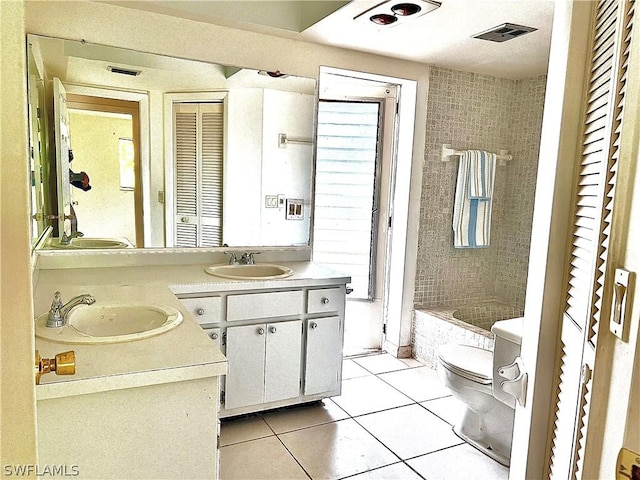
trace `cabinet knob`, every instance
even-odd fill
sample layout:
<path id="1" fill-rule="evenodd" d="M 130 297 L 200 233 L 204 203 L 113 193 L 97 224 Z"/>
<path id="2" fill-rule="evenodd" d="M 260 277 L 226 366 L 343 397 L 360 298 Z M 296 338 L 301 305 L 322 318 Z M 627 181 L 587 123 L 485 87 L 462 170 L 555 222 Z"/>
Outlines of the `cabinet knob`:
<path id="1" fill-rule="evenodd" d="M 257 331 L 258 334 L 260 335 L 264 335 L 265 333 L 265 329 L 263 328 L 259 328 Z"/>
<path id="2" fill-rule="evenodd" d="M 277 330 L 275 326 L 271 326 L 269 329 L 270 332 L 272 333 L 276 333 Z"/>
<path id="3" fill-rule="evenodd" d="M 204 315 L 205 312 L 204 309 L 200 308 L 199 307 L 196 311 L 197 315 L 201 316 Z"/>
<path id="4" fill-rule="evenodd" d="M 184 223 L 189 223 L 189 218 L 187 217 L 181 217 L 181 222 Z"/>
<path id="5" fill-rule="evenodd" d="M 330 301 L 329 298 L 325 297 L 323 297 L 321 301 L 322 301 L 322 303 L 326 305 L 327 303 L 328 305 Z"/>
<path id="6" fill-rule="evenodd" d="M 214 339 L 212 340 L 217 340 L 219 335 L 217 334 L 219 333 L 215 332 L 210 334 L 210 338 Z"/>
<path id="7" fill-rule="evenodd" d="M 310 328 L 313 329 L 317 328 L 317 326 L 318 326 L 316 322 L 311 322 L 310 324 Z"/>

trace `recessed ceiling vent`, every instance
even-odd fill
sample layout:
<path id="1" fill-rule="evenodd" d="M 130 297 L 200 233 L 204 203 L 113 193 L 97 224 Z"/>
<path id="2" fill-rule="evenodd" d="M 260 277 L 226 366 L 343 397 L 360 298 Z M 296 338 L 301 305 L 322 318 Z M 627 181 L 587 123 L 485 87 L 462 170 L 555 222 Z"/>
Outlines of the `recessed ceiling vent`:
<path id="1" fill-rule="evenodd" d="M 141 74 L 141 71 L 137 70 L 132 70 L 114 66 L 108 66 L 107 68 L 110 72 L 124 75 L 133 76 L 137 76 Z"/>
<path id="2" fill-rule="evenodd" d="M 538 29 L 534 28 L 510 23 L 506 23 L 472 36 L 471 37 L 494 42 L 504 42 L 534 31 Z"/>

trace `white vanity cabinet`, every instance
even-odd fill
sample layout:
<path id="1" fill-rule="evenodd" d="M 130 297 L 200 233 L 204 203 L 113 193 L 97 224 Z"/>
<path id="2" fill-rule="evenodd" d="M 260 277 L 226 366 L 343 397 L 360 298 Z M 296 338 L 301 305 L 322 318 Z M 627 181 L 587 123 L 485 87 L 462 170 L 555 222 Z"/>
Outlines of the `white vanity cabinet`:
<path id="1" fill-rule="evenodd" d="M 253 290 L 242 288 L 196 294 L 180 299 L 199 322 L 209 336 L 218 343 L 228 362 L 228 372 L 223 382 L 221 396 L 221 418 L 317 400 L 341 394 L 341 382 L 345 300 L 345 284 L 313 284 L 307 280 L 304 284 L 290 288 L 266 289 L 262 288 Z"/>
<path id="2" fill-rule="evenodd" d="M 299 397 L 300 386 L 302 335 L 302 320 L 297 320 L 226 328 L 226 355 L 230 366 L 225 383 L 225 391 L 224 408 L 227 410 Z"/>

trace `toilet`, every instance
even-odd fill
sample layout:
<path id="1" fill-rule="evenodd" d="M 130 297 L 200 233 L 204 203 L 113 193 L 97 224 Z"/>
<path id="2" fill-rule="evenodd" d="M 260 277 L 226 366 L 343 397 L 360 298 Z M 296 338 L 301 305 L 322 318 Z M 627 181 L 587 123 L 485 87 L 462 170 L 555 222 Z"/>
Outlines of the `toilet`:
<path id="1" fill-rule="evenodd" d="M 453 344 L 442 345 L 438 351 L 438 375 L 444 384 L 462 404 L 460 415 L 455 422 L 453 430 L 461 438 L 501 464 L 509 466 L 515 409 L 515 397 L 504 390 L 513 390 L 510 385 L 504 386 L 514 381 L 503 378 L 505 367 L 511 366 L 519 356 L 522 333 L 523 318 L 515 318 L 496 322 L 491 329 L 495 336 L 494 349 L 491 351 L 467 345 Z"/>

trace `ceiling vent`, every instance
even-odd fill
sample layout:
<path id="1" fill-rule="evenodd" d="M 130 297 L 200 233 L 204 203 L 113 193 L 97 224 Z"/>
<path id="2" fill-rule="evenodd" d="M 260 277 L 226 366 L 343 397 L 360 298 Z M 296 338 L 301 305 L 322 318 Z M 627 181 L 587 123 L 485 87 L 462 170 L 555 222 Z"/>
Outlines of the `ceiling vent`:
<path id="1" fill-rule="evenodd" d="M 131 76 L 137 76 L 141 74 L 141 71 L 137 70 L 132 70 L 119 67 L 111 66 L 107 66 L 107 70 L 113 73 L 114 73 Z"/>
<path id="2" fill-rule="evenodd" d="M 495 42 L 504 42 L 534 31 L 538 29 L 531 27 L 529 27 L 510 23 L 506 23 L 492 28 L 491 29 L 472 36 L 474 38 Z"/>

